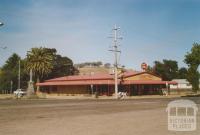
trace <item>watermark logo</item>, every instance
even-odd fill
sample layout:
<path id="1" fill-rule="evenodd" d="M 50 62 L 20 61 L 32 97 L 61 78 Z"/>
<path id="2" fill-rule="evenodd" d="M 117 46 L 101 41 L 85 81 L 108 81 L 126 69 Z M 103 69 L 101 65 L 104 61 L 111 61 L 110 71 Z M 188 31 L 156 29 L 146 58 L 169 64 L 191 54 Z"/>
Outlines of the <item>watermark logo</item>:
<path id="1" fill-rule="evenodd" d="M 176 101 L 171 101 L 168 105 L 167 109 L 168 115 L 168 130 L 173 131 L 192 131 L 196 130 L 197 125 L 197 121 L 196 117 L 198 109 L 196 104 L 193 101 L 189 100 L 174 100 Z"/>

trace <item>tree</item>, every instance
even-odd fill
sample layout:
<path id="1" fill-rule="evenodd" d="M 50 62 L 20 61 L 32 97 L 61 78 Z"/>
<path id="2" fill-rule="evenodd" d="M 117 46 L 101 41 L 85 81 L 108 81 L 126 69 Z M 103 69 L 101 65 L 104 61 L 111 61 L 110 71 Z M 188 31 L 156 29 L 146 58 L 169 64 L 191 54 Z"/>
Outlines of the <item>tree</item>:
<path id="1" fill-rule="evenodd" d="M 21 62 L 21 67 L 20 65 L 21 73 L 21 88 L 26 89 L 27 87 L 27 82 L 29 79 L 29 73 L 31 68 L 35 77 L 34 81 L 40 82 L 41 80 L 53 78 L 68 75 L 77 74 L 78 70 L 73 66 L 73 61 L 67 57 L 63 57 L 60 55 L 56 54 L 57 52 L 55 48 L 45 48 L 39 47 L 41 48 L 32 48 L 29 52 L 28 50 L 26 59 L 20 59 L 20 57 L 16 54 L 15 53 L 9 58 L 8 59 L 5 64 L 1 69 L 0 67 L 0 90 L 8 90 L 10 89 L 11 81 L 13 81 L 13 90 L 17 90 L 18 80 L 18 73 L 19 59 Z M 37 90 L 39 90 L 39 87 L 37 87 Z"/>
<path id="2" fill-rule="evenodd" d="M 196 93 L 198 89 L 199 91 L 199 72 L 197 71 L 197 67 L 192 65 L 188 70 L 187 79 L 192 85 L 192 88 Z"/>
<path id="3" fill-rule="evenodd" d="M 30 52 L 29 50 L 27 53 L 26 64 L 26 70 L 29 72 L 32 68 L 33 73 L 36 77 L 37 79 L 37 83 L 39 83 L 41 78 L 48 74 L 52 71 L 53 67 L 53 60 L 54 58 L 52 52 L 48 49 L 40 47 L 41 48 L 32 48 Z M 39 87 L 37 87 L 37 92 L 39 92 Z"/>
<path id="4" fill-rule="evenodd" d="M 10 90 L 11 84 L 11 80 L 13 83 L 13 90 L 16 90 L 18 86 L 18 73 L 19 63 L 19 59 L 21 62 L 21 88 L 24 88 L 25 89 L 27 85 L 27 81 L 26 81 L 28 77 L 24 70 L 24 60 L 21 60 L 19 56 L 15 53 L 11 55 L 1 69 L 0 74 L 0 90 Z"/>
<path id="5" fill-rule="evenodd" d="M 111 64 L 109 63 L 105 63 L 104 66 L 106 68 L 110 68 L 111 66 Z"/>
<path id="6" fill-rule="evenodd" d="M 177 78 L 178 70 L 178 66 L 177 61 L 173 60 L 164 60 L 166 59 L 163 60 L 165 71 L 165 73 L 167 80 L 171 80 L 175 78 Z"/>
<path id="7" fill-rule="evenodd" d="M 187 52 L 186 56 L 185 54 L 185 59 L 184 61 L 188 66 L 189 67 L 188 72 L 188 76 L 187 80 L 192 84 L 192 87 L 195 92 L 197 92 L 198 89 L 199 91 L 199 74 L 198 69 L 200 62 L 200 44 L 196 43 L 194 43 L 192 48 L 191 51 L 192 52 Z"/>
<path id="8" fill-rule="evenodd" d="M 170 80 L 171 80 L 177 77 L 178 70 L 178 66 L 177 61 L 171 60 L 165 60 L 164 58 L 163 62 L 157 61 L 154 62 L 153 70 L 153 74 L 154 73 L 162 77 L 162 79 L 167 81 Z"/>
<path id="9" fill-rule="evenodd" d="M 94 64 L 98 67 L 99 67 L 104 64 L 100 61 L 98 61 Z"/>
<path id="10" fill-rule="evenodd" d="M 153 68 L 149 65 L 148 64 L 146 71 L 152 73 L 153 72 Z"/>
<path id="11" fill-rule="evenodd" d="M 54 55 L 54 59 L 53 64 L 52 72 L 49 73 L 48 76 L 47 76 L 43 79 L 48 79 L 58 77 L 70 75 L 73 75 L 74 74 L 76 70 L 74 66 L 73 65 L 73 61 L 67 57 L 63 57 L 60 55 Z"/>
<path id="12" fill-rule="evenodd" d="M 98 67 L 102 66 L 104 64 L 100 61 L 96 61 L 98 62 L 87 62 L 76 64 L 75 66 L 79 68 L 82 68 L 87 66 Z"/>
<path id="13" fill-rule="evenodd" d="M 186 79 L 187 78 L 188 70 L 184 67 L 183 67 L 178 70 L 178 74 L 177 78 L 180 79 Z"/>
<path id="14" fill-rule="evenodd" d="M 52 78 L 70 75 L 72 75 L 78 72 L 78 70 L 74 67 L 73 62 L 70 58 L 61 56 L 62 55 L 57 54 L 57 50 L 54 48 L 45 48 L 39 47 L 41 48 L 32 48 L 27 54 L 27 62 L 26 67 L 27 71 L 31 71 L 29 70 L 32 69 L 34 74 L 36 77 L 38 82 L 48 79 L 52 79 Z M 39 90 L 39 87 L 37 87 L 37 90 Z"/>
<path id="15" fill-rule="evenodd" d="M 158 75 L 159 76 L 163 79 L 165 78 L 165 74 L 164 76 L 165 72 L 163 63 L 159 61 L 155 61 L 154 64 L 153 69 L 153 73 Z"/>

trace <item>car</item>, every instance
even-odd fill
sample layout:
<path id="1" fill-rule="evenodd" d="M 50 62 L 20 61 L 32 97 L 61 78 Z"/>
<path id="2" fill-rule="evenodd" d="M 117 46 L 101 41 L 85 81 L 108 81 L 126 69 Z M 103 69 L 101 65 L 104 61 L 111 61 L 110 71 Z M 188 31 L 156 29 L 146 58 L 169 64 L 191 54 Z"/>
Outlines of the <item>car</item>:
<path id="1" fill-rule="evenodd" d="M 27 94 L 26 93 L 25 91 L 21 89 L 17 89 L 17 90 L 13 92 L 16 97 L 21 97 Z"/>

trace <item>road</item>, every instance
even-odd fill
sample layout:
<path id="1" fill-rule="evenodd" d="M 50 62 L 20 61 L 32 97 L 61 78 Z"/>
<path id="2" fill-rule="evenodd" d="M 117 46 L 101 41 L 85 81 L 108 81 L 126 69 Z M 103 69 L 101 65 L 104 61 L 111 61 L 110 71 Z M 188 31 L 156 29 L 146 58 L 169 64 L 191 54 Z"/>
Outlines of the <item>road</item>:
<path id="1" fill-rule="evenodd" d="M 142 99 L 120 100 L 51 100 L 47 99 L 39 100 L 0 100 L 0 135 L 176 135 L 189 135 L 200 135 L 200 109 L 197 118 L 197 130 L 190 132 L 182 132 L 168 131 L 167 126 L 167 114 L 166 110 L 167 104 L 171 101 L 176 100 L 173 98 L 169 99 Z M 189 99 L 192 100 L 198 105 L 198 108 L 200 108 L 200 100 L 199 97 L 194 97 Z"/>

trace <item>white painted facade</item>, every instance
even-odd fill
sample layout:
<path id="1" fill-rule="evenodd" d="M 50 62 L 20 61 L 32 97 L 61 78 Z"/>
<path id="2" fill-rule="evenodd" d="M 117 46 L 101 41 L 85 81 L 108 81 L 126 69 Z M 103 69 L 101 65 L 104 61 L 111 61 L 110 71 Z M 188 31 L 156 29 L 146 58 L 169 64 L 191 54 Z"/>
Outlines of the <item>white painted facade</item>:
<path id="1" fill-rule="evenodd" d="M 174 79 L 171 81 L 175 81 L 179 84 L 175 85 L 170 85 L 170 89 L 192 89 L 192 85 L 185 79 Z"/>
<path id="2" fill-rule="evenodd" d="M 174 79 L 171 81 L 175 81 L 179 84 L 175 85 L 170 85 L 170 89 L 192 89 L 192 85 L 185 79 Z M 199 86 L 200 88 L 200 83 Z M 199 80 L 199 82 L 200 82 L 200 81 Z"/>

